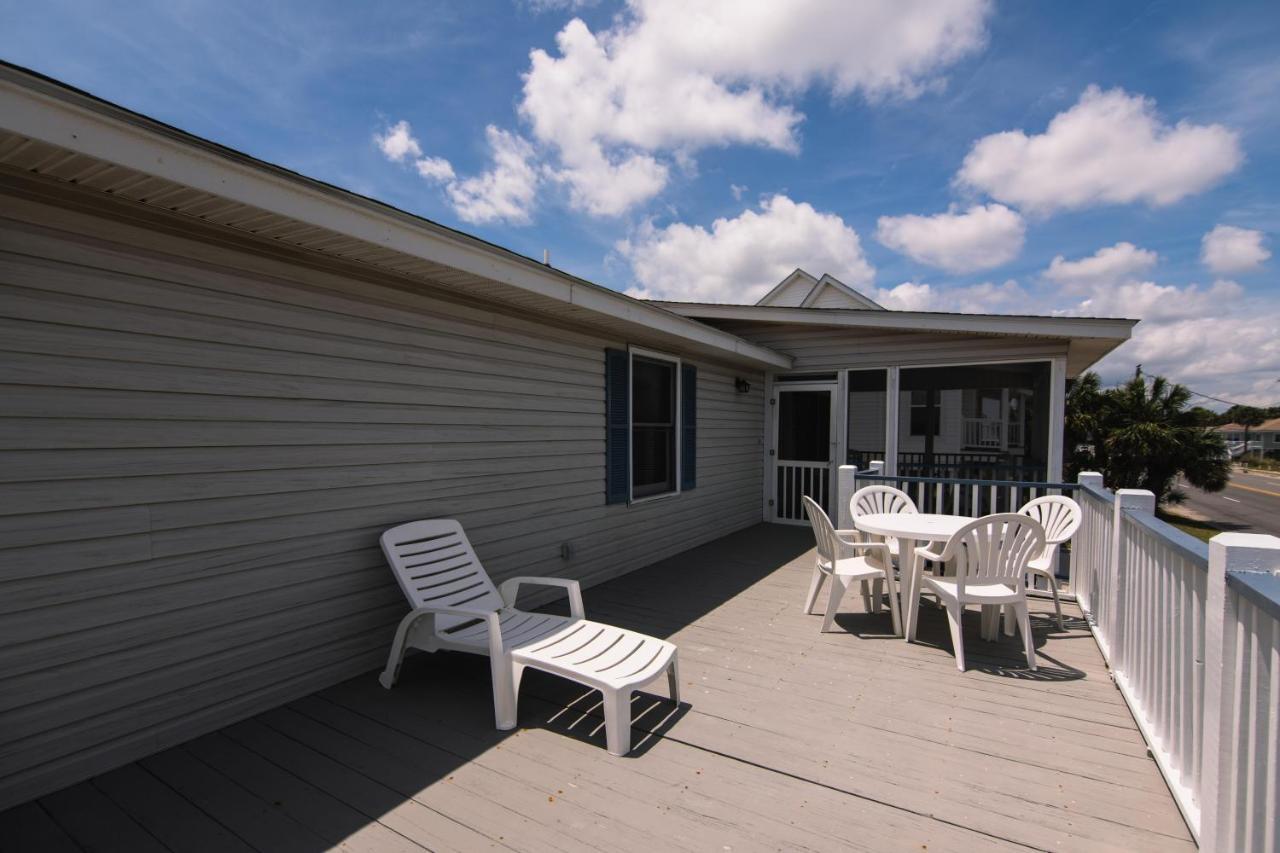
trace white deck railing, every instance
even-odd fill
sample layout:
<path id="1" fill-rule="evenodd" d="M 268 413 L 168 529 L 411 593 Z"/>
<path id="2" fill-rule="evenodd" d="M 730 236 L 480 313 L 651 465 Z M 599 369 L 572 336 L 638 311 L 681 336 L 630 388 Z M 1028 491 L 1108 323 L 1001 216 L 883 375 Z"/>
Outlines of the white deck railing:
<path id="1" fill-rule="evenodd" d="M 1154 517 L 1155 497 L 1146 490 L 1107 491 L 1098 474 L 1081 474 L 1078 497 L 1085 515 L 1075 548 L 1079 600 L 1116 681 L 1201 848 L 1213 851 L 1276 851 L 1280 770 L 1280 539 L 1272 536 L 1227 533 L 1216 536 L 1208 546 Z"/>
<path id="2" fill-rule="evenodd" d="M 1083 522 L 1072 543 L 1069 581 L 1113 676 L 1201 849 L 1214 852 L 1280 851 L 1280 537 L 1224 532 L 1207 545 L 1155 517 L 1155 496 L 1147 490 L 1107 491 L 1098 473 L 1084 473 L 1072 495 L 1082 506 Z M 872 482 L 897 481 L 917 498 L 922 510 L 971 515 L 1011 507 L 1038 484 L 930 481 L 920 478 L 888 478 L 841 468 L 840 502 L 847 502 L 852 489 Z M 1056 490 L 1061 484 L 1039 484 L 1039 490 Z"/>

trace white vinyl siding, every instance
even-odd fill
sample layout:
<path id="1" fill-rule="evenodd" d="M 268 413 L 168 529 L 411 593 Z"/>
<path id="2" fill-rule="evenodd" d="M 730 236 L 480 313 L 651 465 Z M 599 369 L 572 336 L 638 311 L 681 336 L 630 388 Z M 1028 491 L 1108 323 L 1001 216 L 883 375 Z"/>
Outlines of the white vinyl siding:
<path id="1" fill-rule="evenodd" d="M 604 351 L 629 343 L 426 294 L 422 286 L 188 226 L 176 218 L 168 231 L 128 226 L 132 210 L 122 203 L 120 218 L 108 221 L 41 205 L 23 205 L 30 223 L 0 218 L 0 448 L 0 809 L 380 666 L 405 603 L 376 545 L 380 530 L 406 520 L 436 516 L 459 517 L 496 582 L 515 574 L 550 574 L 596 583 L 761 521 L 763 376 L 741 368 L 693 359 L 699 370 L 697 489 L 680 498 L 632 507 L 604 505 Z M 752 382 L 747 395 L 733 389 L 738 375 Z"/>

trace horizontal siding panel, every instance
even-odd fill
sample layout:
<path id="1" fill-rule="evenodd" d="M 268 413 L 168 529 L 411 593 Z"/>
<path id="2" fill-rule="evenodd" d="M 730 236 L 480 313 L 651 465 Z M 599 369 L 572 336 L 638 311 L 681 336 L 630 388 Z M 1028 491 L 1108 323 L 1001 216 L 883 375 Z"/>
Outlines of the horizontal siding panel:
<path id="1" fill-rule="evenodd" d="M 353 276 L 166 236 L 134 234 L 137 246 L 57 230 L 73 221 L 93 232 L 92 222 L 50 209 L 47 223 L 0 223 L 0 395 L 0 615 L 0 808 L 378 666 L 405 605 L 376 544 L 382 529 L 416 517 L 460 518 L 495 581 L 518 574 L 549 574 L 600 582 L 760 521 L 763 480 L 763 375 L 692 359 L 699 371 L 697 488 L 681 496 L 634 506 L 604 504 L 603 353 L 628 342 L 566 325 L 551 325 L 388 285 L 374 274 Z M 734 390 L 739 375 L 753 384 L 750 394 Z"/>
<path id="2" fill-rule="evenodd" d="M 541 441 L 532 446 L 528 442 L 512 441 L 505 442 L 365 445 L 337 445 L 326 447 L 321 460 L 312 447 L 277 447 L 149 448 L 68 450 L 0 451 L 0 482 L 18 483 L 27 481 L 160 476 L 164 475 L 296 469 L 308 465 L 313 470 L 346 466 L 374 466 L 507 459 L 542 456 L 574 456 L 603 453 L 603 441 L 562 441 Z"/>

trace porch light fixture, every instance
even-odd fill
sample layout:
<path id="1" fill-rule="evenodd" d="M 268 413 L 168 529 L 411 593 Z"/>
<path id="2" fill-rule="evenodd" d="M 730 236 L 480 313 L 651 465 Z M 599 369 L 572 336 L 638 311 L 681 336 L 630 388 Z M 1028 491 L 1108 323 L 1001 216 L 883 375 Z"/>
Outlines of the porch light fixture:
<path id="1" fill-rule="evenodd" d="M 750 391 L 750 384 L 747 380 L 740 378 L 735 378 L 734 382 L 735 390 L 739 393 L 746 393 Z"/>

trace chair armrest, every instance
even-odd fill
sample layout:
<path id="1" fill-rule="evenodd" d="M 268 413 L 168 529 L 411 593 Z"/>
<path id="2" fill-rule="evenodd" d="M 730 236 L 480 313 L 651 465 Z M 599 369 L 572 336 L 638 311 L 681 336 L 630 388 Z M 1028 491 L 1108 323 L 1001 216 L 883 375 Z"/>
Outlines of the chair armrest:
<path id="1" fill-rule="evenodd" d="M 571 616 L 577 619 L 584 619 L 584 610 L 579 581 L 570 579 L 547 577 L 520 576 L 505 580 L 499 587 L 500 595 L 507 606 L 514 606 L 521 586 L 527 584 L 531 585 L 556 586 L 566 589 L 570 604 Z"/>
<path id="2" fill-rule="evenodd" d="M 479 619 L 487 622 L 489 648 L 491 657 L 501 656 L 503 645 L 500 626 L 499 612 L 495 610 L 485 610 L 462 607 L 440 606 L 422 606 L 414 609 L 403 618 L 398 629 L 398 633 L 407 633 L 414 628 L 415 624 L 424 618 L 429 620 L 427 630 L 434 631 L 434 620 L 437 615 L 451 615 Z"/>
<path id="3" fill-rule="evenodd" d="M 890 546 L 884 542 L 851 541 L 845 537 L 856 534 L 860 531 L 845 529 L 834 531 L 841 545 L 854 549 L 871 550 L 879 550 L 884 552 L 886 557 L 891 555 Z"/>
<path id="4" fill-rule="evenodd" d="M 937 562 L 946 562 L 946 558 L 944 557 L 945 547 L 942 553 L 935 553 L 925 546 L 915 548 L 916 554 L 925 560 Z"/>

